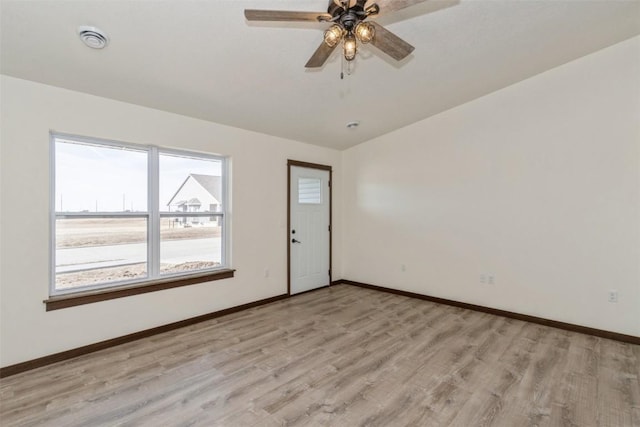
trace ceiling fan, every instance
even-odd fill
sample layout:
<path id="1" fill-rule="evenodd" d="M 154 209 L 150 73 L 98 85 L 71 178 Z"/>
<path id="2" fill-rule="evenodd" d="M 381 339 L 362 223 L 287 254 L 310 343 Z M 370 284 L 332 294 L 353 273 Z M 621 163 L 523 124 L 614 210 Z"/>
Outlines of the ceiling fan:
<path id="1" fill-rule="evenodd" d="M 426 1 L 427 0 L 329 0 L 327 12 L 286 11 L 245 9 L 244 13 L 247 20 L 252 21 L 284 21 L 307 22 L 325 22 L 333 24 L 324 32 L 324 40 L 305 65 L 306 68 L 318 68 L 324 64 L 338 44 L 342 41 L 344 58 L 347 62 L 355 59 L 358 42 L 365 44 L 370 43 L 397 61 L 404 59 L 414 50 L 413 46 L 375 22 L 367 20 L 368 18 L 395 11 Z"/>

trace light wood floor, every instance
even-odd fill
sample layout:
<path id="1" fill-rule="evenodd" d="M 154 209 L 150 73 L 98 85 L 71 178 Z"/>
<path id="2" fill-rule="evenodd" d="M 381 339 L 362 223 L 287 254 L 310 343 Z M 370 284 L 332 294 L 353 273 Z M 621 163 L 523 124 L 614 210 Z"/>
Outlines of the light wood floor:
<path id="1" fill-rule="evenodd" d="M 306 294 L 3 379 L 0 388 L 2 426 L 25 425 L 77 426 L 120 425 L 172 426 L 246 426 L 311 425 L 354 426 L 640 426 L 640 347 L 628 344 L 347 285 L 340 285 Z"/>

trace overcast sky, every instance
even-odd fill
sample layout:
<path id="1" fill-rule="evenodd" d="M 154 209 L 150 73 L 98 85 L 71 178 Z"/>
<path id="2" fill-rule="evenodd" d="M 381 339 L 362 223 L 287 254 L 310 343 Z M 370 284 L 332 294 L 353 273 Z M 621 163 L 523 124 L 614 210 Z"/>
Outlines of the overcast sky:
<path id="1" fill-rule="evenodd" d="M 56 211 L 76 212 L 80 211 L 101 212 L 116 212 L 125 210 L 140 211 L 147 211 L 147 152 L 126 149 L 57 142 L 56 147 L 56 176 L 55 207 Z M 165 211 L 167 203 L 190 173 L 213 175 L 220 175 L 220 160 L 205 160 L 165 155 L 160 155 L 160 209 Z"/>

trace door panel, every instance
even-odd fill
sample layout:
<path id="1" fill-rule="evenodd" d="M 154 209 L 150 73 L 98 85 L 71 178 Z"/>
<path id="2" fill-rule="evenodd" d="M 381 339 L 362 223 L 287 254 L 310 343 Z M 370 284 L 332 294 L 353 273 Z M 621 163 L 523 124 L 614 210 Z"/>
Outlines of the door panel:
<path id="1" fill-rule="evenodd" d="M 329 171 L 303 167 L 291 166 L 290 183 L 290 237 L 289 241 L 290 249 L 290 261 L 291 295 L 324 286 L 329 285 L 330 275 L 329 244 L 330 240 L 329 221 L 330 198 L 329 183 L 330 176 Z"/>

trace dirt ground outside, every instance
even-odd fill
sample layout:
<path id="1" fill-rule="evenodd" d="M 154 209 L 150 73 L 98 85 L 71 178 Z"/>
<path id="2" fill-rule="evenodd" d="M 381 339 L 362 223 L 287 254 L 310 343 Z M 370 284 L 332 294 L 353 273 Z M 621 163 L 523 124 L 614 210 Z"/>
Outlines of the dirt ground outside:
<path id="1" fill-rule="evenodd" d="M 70 289 L 75 287 L 86 286 L 102 283 L 106 283 L 114 281 L 125 281 L 137 279 L 141 279 L 147 276 L 147 268 L 146 263 L 141 263 L 124 266 L 94 269 L 61 274 L 56 275 L 56 289 L 61 290 Z M 220 263 L 212 262 L 189 262 L 175 265 L 169 264 L 161 264 L 161 274 L 172 274 L 182 272 L 196 271 L 216 267 Z"/>
<path id="2" fill-rule="evenodd" d="M 80 219 L 57 219 L 56 224 L 56 248 L 61 249 L 135 243 L 143 243 L 147 241 L 147 220 L 140 218 L 85 218 Z M 189 227 L 184 227 L 178 224 L 170 218 L 161 218 L 161 240 L 170 240 L 193 239 L 216 237 L 221 236 L 221 227 L 212 225 L 197 225 Z"/>
<path id="3" fill-rule="evenodd" d="M 86 248 L 113 245 L 119 245 L 143 243 L 147 243 L 147 220 L 142 218 L 80 218 L 78 219 L 57 219 L 56 224 L 56 249 Z M 96 268 L 56 274 L 56 288 L 61 290 L 103 283 L 141 279 L 147 277 L 147 267 L 146 262 L 126 265 Z M 185 227 L 177 223 L 171 218 L 161 218 L 161 241 L 176 240 L 188 240 L 221 237 L 221 228 L 213 223 L 202 225 L 194 225 L 190 227 Z M 170 274 L 182 272 L 198 271 L 219 266 L 217 262 L 195 260 L 176 264 L 161 264 L 161 274 Z"/>

